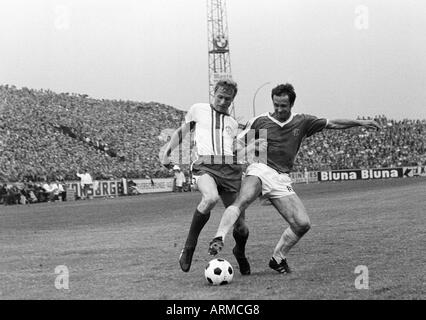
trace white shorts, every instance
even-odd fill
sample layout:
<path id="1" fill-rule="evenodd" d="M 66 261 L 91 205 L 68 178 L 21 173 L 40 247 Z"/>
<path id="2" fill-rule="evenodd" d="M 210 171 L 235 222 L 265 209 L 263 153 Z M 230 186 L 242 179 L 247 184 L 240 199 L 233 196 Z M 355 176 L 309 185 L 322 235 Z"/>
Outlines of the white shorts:
<path id="1" fill-rule="evenodd" d="M 262 196 L 266 198 L 279 198 L 295 194 L 295 193 L 291 185 L 292 181 L 289 175 L 285 173 L 280 173 L 268 166 L 262 163 L 253 163 L 247 168 L 246 173 L 247 176 L 257 176 L 262 182 Z"/>

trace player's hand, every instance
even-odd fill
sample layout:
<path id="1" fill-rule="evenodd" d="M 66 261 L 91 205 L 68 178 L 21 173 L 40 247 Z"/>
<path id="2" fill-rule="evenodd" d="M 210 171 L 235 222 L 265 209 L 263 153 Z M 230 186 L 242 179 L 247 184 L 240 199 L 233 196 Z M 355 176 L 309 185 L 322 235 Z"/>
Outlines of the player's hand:
<path id="1" fill-rule="evenodd" d="M 372 120 L 363 120 L 363 127 L 366 127 L 368 129 L 380 130 L 381 128 L 380 126 L 376 121 Z"/>

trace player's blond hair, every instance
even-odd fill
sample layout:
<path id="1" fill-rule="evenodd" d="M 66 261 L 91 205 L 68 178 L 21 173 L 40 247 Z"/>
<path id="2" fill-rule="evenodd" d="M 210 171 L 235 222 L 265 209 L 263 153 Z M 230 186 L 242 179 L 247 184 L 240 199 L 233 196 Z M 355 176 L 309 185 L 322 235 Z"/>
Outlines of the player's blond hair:
<path id="1" fill-rule="evenodd" d="M 233 97 L 235 97 L 238 91 L 238 88 L 237 83 L 230 79 L 222 79 L 217 82 L 214 89 L 215 94 L 217 90 L 221 87 L 225 89 L 226 91 L 231 90 L 233 91 Z"/>

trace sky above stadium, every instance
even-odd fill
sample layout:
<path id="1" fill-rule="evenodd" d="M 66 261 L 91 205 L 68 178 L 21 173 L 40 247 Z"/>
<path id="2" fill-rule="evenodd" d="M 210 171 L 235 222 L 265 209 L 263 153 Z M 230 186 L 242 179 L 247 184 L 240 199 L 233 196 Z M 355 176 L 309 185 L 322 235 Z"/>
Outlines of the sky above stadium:
<path id="1" fill-rule="evenodd" d="M 239 83 L 239 92 L 235 101 L 236 115 L 243 122 L 253 115 L 253 101 L 256 90 L 260 87 L 255 102 L 256 114 L 273 110 L 269 91 L 278 83 L 290 82 L 294 85 L 298 97 L 293 111 L 331 118 L 351 118 L 383 114 L 394 119 L 426 119 L 426 2 L 419 0 L 344 0 L 227 0 L 227 9 L 233 79 Z M 83 93 L 95 98 L 117 99 L 165 103 L 186 111 L 192 103 L 208 101 L 207 9 L 205 0 L 0 0 L 0 84 L 11 84 L 21 87 L 50 89 L 56 92 L 68 92 Z"/>

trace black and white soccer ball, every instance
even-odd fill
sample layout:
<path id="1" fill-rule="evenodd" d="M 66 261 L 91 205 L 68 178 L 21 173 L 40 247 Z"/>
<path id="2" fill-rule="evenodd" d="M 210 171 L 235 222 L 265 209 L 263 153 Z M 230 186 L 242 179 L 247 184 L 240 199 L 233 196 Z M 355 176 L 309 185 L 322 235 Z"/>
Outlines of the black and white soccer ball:
<path id="1" fill-rule="evenodd" d="M 204 274 L 206 279 L 210 285 L 221 285 L 228 284 L 233 280 L 234 271 L 232 265 L 227 261 L 223 259 L 217 258 L 210 261 L 205 268 Z"/>

